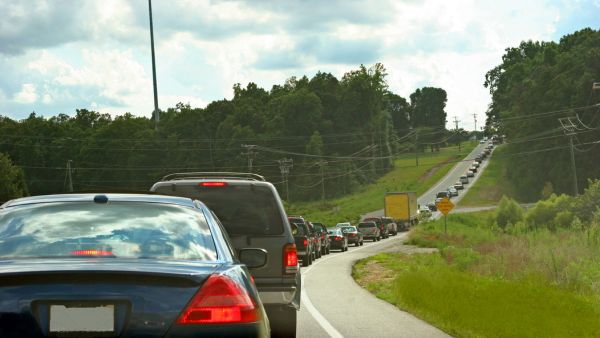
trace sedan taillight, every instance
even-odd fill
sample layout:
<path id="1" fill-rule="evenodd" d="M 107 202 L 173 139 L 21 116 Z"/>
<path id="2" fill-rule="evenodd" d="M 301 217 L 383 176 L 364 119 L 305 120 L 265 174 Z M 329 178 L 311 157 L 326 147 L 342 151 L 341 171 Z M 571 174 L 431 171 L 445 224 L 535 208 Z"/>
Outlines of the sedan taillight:
<path id="1" fill-rule="evenodd" d="M 260 320 L 260 311 L 246 290 L 236 282 L 230 278 L 223 275 L 210 275 L 200 290 L 196 294 L 181 314 L 177 320 L 177 324 L 183 325 L 198 324 L 248 323 Z"/>

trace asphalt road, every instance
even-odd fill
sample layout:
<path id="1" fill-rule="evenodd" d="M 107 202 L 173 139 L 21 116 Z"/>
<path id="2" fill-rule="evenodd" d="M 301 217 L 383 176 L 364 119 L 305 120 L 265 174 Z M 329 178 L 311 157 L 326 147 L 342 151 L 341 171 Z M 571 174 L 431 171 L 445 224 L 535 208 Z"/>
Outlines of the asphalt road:
<path id="1" fill-rule="evenodd" d="M 355 261 L 381 252 L 414 251 L 414 247 L 402 245 L 407 234 L 403 233 L 379 242 L 366 242 L 362 247 L 350 247 L 348 252 L 343 253 L 335 252 L 316 261 L 310 267 L 302 268 L 303 283 L 302 302 L 298 318 L 297 337 L 449 337 L 444 332 L 382 300 L 377 298 L 356 284 L 351 275 L 352 267 Z M 486 145 L 479 144 L 462 162 L 458 162 L 449 173 L 417 200 L 422 204 L 433 201 L 438 191 L 445 190 L 462 176 L 471 165 L 473 159 Z M 486 167 L 488 161 L 484 160 L 476 176 L 452 201 L 457 202 Z M 383 209 L 367 214 L 370 215 L 383 215 Z M 433 217 L 440 217 L 440 213 L 435 213 Z"/>

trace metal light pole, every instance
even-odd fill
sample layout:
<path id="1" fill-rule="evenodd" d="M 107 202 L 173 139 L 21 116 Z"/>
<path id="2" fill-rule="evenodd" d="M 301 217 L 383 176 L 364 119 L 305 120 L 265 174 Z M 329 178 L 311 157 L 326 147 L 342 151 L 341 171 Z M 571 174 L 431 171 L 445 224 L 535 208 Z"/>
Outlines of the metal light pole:
<path id="1" fill-rule="evenodd" d="M 157 88 L 156 69 L 155 60 L 154 41 L 153 30 L 152 9 L 151 0 L 148 0 L 149 12 L 150 33 L 151 43 L 152 66 L 153 80 L 154 102 L 155 129 L 158 130 L 159 116 L 158 100 L 157 93 Z"/>

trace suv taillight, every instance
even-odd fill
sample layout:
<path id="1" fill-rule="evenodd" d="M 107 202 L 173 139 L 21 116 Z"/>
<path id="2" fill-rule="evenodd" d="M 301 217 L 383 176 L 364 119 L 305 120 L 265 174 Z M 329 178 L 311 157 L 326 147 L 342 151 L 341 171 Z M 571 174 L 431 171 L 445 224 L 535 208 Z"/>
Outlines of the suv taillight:
<path id="1" fill-rule="evenodd" d="M 214 274 L 209 276 L 205 283 L 192 299 L 177 320 L 177 324 L 184 325 L 197 324 L 249 323 L 260 320 L 260 313 L 259 309 L 246 290 L 230 278 L 223 275 Z"/>
<path id="2" fill-rule="evenodd" d="M 284 272 L 288 274 L 294 274 L 299 271 L 296 245 L 291 243 L 285 245 L 283 249 L 283 258 Z"/>
<path id="3" fill-rule="evenodd" d="M 309 240 L 305 239 L 303 240 L 303 244 L 305 247 L 308 246 L 308 241 Z"/>

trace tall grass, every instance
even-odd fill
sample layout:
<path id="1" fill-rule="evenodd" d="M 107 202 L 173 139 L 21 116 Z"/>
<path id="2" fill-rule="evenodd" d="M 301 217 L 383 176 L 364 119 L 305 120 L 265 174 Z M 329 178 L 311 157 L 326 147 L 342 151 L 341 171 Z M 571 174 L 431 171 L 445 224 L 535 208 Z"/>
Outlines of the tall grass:
<path id="1" fill-rule="evenodd" d="M 479 213 L 450 215 L 448 219 L 448 235 L 444 234 L 442 220 L 430 222 L 416 228 L 411 233 L 408 242 L 423 247 L 435 247 L 440 249 L 440 254 L 452 265 L 454 261 L 468 260 L 475 252 L 479 257 L 475 260 L 471 260 L 466 270 L 482 275 L 508 279 L 518 279 L 533 275 L 543 276 L 548 282 L 563 288 L 585 294 L 591 293 L 600 296 L 600 246 L 597 242 L 598 235 L 594 233 L 594 229 L 577 230 L 573 229 L 559 229 L 555 231 L 544 229 L 506 233 L 494 226 L 492 221 L 493 211 Z"/>
<path id="2" fill-rule="evenodd" d="M 600 335 L 600 306 L 595 298 L 575 293 L 550 284 L 541 276 L 531 275 L 517 279 L 508 279 L 461 270 L 454 264 L 448 264 L 447 257 L 437 254 L 408 255 L 404 254 L 381 254 L 358 262 L 355 266 L 353 275 L 359 283 L 381 298 L 431 323 L 450 334 L 459 337 L 594 337 Z M 374 262 L 397 274 L 392 284 L 370 280 L 368 284 L 362 282 L 368 274 L 368 267 Z"/>
<path id="3" fill-rule="evenodd" d="M 424 247 L 438 248 L 438 252 L 431 254 L 408 255 L 404 254 L 382 254 L 360 261 L 355 267 L 354 275 L 357 281 L 380 297 L 428 321 L 449 333 L 461 337 L 600 337 L 600 251 L 600 227 L 596 225 L 578 228 L 536 228 L 512 226 L 504 230 L 496 226 L 494 212 L 449 215 L 448 220 L 448 234 L 444 232 L 443 220 L 421 224 L 410 232 L 409 243 Z M 378 264 L 388 270 L 388 275 L 395 276 L 394 283 L 362 283 L 372 264 Z"/>

